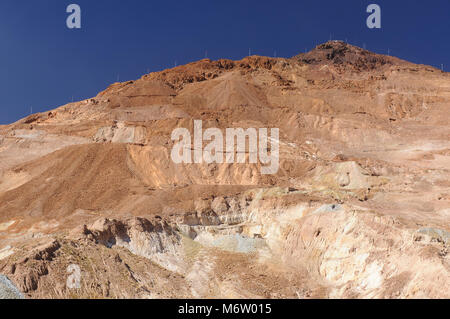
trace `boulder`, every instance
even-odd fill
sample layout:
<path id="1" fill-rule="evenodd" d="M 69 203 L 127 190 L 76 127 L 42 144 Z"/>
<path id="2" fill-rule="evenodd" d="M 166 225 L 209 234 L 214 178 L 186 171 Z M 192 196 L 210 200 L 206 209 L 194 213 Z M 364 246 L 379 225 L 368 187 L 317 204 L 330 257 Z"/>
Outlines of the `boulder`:
<path id="1" fill-rule="evenodd" d="M 24 299 L 23 295 L 18 289 L 6 276 L 0 275 L 0 299 Z"/>

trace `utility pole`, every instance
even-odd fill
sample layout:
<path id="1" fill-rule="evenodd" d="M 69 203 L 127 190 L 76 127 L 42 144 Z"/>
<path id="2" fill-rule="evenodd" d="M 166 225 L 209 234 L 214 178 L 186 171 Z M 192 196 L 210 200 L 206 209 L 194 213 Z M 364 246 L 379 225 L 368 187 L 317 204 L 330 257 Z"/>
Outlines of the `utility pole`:
<path id="1" fill-rule="evenodd" d="M 276 59 L 277 56 L 277 52 L 275 50 L 274 52 L 274 56 Z"/>
<path id="2" fill-rule="evenodd" d="M 117 77 L 117 82 L 120 82 L 120 74 L 118 74 Z"/>
<path id="3" fill-rule="evenodd" d="M 31 105 L 30 110 L 30 115 L 33 114 L 33 107 Z"/>
<path id="4" fill-rule="evenodd" d="M 248 56 L 251 56 L 251 49 L 249 47 L 249 52 Z"/>
<path id="5" fill-rule="evenodd" d="M 208 52 L 206 49 L 205 54 L 205 59 L 209 58 L 208 57 Z"/>
<path id="6" fill-rule="evenodd" d="M 444 64 L 441 64 L 441 70 L 444 71 Z"/>
<path id="7" fill-rule="evenodd" d="M 388 48 L 388 56 L 390 56 L 390 48 Z"/>

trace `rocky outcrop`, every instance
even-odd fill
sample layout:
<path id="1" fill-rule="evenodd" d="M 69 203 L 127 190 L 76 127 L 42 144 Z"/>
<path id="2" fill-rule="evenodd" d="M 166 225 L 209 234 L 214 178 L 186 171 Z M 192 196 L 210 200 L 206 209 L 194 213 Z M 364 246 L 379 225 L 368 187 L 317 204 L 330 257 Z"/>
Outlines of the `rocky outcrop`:
<path id="1" fill-rule="evenodd" d="M 140 256 L 147 258 L 169 270 L 174 271 L 179 270 L 181 264 L 178 259 L 181 247 L 181 235 L 165 222 L 160 220 L 150 221 L 144 218 L 135 218 L 124 221 L 106 219 L 106 217 L 98 220 L 89 227 L 84 226 L 79 235 L 109 248 L 116 246 L 126 248 L 134 254 Z"/>
<path id="2" fill-rule="evenodd" d="M 146 131 L 144 127 L 127 126 L 123 123 L 116 123 L 110 127 L 104 127 L 100 128 L 93 138 L 95 142 L 100 143 L 100 142 L 104 143 L 106 142 L 115 143 L 136 144 L 141 145 L 145 144 L 146 138 Z"/>
<path id="3" fill-rule="evenodd" d="M 24 299 L 24 297 L 20 291 L 17 288 L 6 276 L 0 275 L 0 299 Z"/>

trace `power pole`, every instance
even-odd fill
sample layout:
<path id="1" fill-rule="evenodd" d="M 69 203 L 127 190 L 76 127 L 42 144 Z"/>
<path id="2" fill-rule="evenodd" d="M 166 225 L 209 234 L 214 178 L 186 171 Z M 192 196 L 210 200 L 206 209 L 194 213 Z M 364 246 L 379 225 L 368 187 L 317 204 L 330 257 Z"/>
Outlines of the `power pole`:
<path id="1" fill-rule="evenodd" d="M 441 64 L 441 70 L 444 71 L 444 64 Z"/>
<path id="2" fill-rule="evenodd" d="M 249 52 L 248 56 L 251 56 L 251 49 L 249 47 Z"/>
<path id="3" fill-rule="evenodd" d="M 208 52 L 206 49 L 205 54 L 205 59 L 209 58 L 208 57 Z"/>

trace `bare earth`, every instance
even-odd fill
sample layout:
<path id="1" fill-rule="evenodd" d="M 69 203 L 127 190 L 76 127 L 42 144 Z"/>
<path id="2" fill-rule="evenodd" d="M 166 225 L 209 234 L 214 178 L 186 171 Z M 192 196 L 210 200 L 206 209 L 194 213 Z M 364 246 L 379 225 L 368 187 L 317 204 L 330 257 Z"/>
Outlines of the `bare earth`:
<path id="1" fill-rule="evenodd" d="M 114 84 L 94 98 L 62 106 L 46 113 L 34 114 L 16 123 L 0 127 L 0 274 L 6 275 L 28 298 L 450 298 L 450 262 L 448 252 L 450 236 L 450 74 L 431 67 L 376 54 L 341 42 L 324 43 L 310 52 L 289 59 L 252 56 L 239 61 L 223 60 L 203 60 L 176 68 L 146 75 L 139 80 Z M 276 175 L 260 175 L 260 164 L 175 164 L 170 160 L 172 130 L 181 126 L 193 130 L 193 120 L 202 120 L 204 127 L 280 128 L 280 169 Z M 81 289 L 71 289 L 67 286 L 68 268 L 73 263 L 81 268 Z"/>

